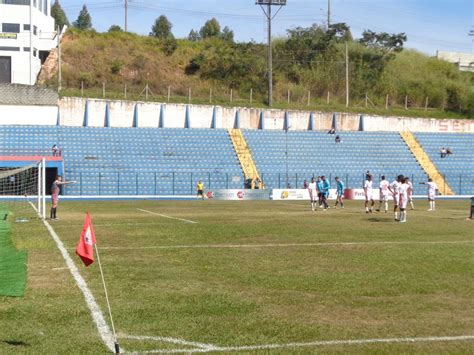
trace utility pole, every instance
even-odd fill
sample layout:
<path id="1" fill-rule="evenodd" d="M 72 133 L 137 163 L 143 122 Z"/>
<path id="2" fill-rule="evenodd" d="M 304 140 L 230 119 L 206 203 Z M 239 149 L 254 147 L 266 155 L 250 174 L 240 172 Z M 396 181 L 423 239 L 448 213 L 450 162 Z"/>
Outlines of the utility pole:
<path id="1" fill-rule="evenodd" d="M 328 0 L 328 4 L 327 19 L 327 23 L 328 29 L 329 29 L 331 22 L 331 0 Z"/>
<path id="2" fill-rule="evenodd" d="M 125 24 L 124 28 L 125 32 L 128 32 L 128 0 L 125 0 L 124 6 L 125 8 Z"/>
<path id="3" fill-rule="evenodd" d="M 349 105 L 349 100 L 350 96 L 349 89 L 349 63 L 348 48 L 348 44 L 346 41 L 345 46 L 345 68 L 345 72 L 346 90 L 346 107 L 350 106 Z"/>
<path id="4" fill-rule="evenodd" d="M 267 10 L 268 16 L 268 27 L 267 31 L 268 36 L 267 40 L 268 50 L 267 59 L 268 57 L 268 103 L 269 107 L 272 107 L 273 101 L 273 79 L 272 56 L 272 45 L 271 41 L 272 25 L 271 4 L 268 4 Z"/>
<path id="5" fill-rule="evenodd" d="M 57 26 L 58 48 L 58 94 L 62 88 L 62 71 L 61 64 L 62 66 L 61 59 L 61 35 L 60 28 L 61 27 Z"/>
<path id="6" fill-rule="evenodd" d="M 269 107 L 272 107 L 273 103 L 272 95 L 273 93 L 272 55 L 272 45 L 271 41 L 272 25 L 272 21 L 274 17 L 278 14 L 282 7 L 286 5 L 286 0 L 256 0 L 256 4 L 260 6 L 266 17 L 268 22 L 268 36 L 267 40 L 268 52 L 267 56 L 268 60 L 268 103 Z M 275 5 L 280 7 L 273 16 L 271 7 Z M 267 5 L 265 11 L 264 5 Z"/>

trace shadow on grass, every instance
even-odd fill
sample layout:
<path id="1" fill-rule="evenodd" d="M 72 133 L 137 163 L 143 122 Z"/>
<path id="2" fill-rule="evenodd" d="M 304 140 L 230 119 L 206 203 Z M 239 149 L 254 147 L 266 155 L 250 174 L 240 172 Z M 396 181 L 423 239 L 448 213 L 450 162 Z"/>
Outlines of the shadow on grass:
<path id="1" fill-rule="evenodd" d="M 10 340 L 1 340 L 0 338 L 0 343 L 4 343 L 13 346 L 20 347 L 26 347 L 30 346 L 29 344 L 22 341 Z"/>
<path id="2" fill-rule="evenodd" d="M 382 223 L 393 222 L 393 220 L 392 219 L 382 218 L 384 219 L 380 218 L 369 218 L 368 221 L 371 222 L 379 223 L 382 222 Z"/>

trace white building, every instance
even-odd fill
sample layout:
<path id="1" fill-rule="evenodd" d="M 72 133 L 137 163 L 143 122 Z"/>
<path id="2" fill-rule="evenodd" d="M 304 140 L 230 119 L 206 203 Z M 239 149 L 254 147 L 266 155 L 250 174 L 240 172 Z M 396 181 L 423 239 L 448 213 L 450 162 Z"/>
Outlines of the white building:
<path id="1" fill-rule="evenodd" d="M 51 0 L 0 0 L 0 83 L 10 83 L 34 85 L 42 65 L 46 59 L 51 49 L 57 46 L 57 41 L 54 20 L 50 15 L 51 7 Z"/>
<path id="2" fill-rule="evenodd" d="M 474 71 L 474 54 L 470 53 L 454 52 L 441 51 L 437 51 L 437 58 L 443 60 L 447 61 L 451 63 L 456 64 L 461 71 Z"/>

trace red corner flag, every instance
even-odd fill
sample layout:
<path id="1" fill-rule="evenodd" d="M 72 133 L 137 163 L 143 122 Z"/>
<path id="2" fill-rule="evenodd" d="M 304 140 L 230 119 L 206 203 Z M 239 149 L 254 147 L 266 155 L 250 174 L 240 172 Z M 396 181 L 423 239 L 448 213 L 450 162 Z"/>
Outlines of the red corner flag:
<path id="1" fill-rule="evenodd" d="M 87 267 L 94 262 L 94 252 L 93 247 L 96 242 L 95 235 L 89 213 L 86 213 L 86 215 L 81 235 L 79 242 L 76 248 L 76 253 L 82 260 Z"/>

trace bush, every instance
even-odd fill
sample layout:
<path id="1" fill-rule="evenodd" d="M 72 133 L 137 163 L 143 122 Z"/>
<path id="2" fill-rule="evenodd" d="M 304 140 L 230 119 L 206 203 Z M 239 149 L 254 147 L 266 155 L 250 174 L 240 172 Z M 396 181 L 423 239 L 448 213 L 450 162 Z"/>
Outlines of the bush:
<path id="1" fill-rule="evenodd" d="M 116 60 L 112 62 L 111 66 L 111 70 L 112 74 L 119 74 L 123 66 L 123 63 L 121 61 L 117 60 Z"/>

